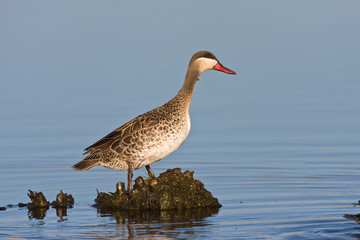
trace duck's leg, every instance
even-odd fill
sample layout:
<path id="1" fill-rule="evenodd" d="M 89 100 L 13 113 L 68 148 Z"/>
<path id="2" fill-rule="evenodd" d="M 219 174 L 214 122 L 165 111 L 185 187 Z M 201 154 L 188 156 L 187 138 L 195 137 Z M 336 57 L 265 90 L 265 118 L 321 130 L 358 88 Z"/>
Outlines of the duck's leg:
<path id="1" fill-rule="evenodd" d="M 128 172 L 128 184 L 127 191 L 129 196 L 133 195 L 132 194 L 132 179 L 133 175 L 132 170 L 129 169 Z"/>
<path id="2" fill-rule="evenodd" d="M 155 178 L 155 176 L 152 170 L 149 165 L 147 165 L 145 166 L 147 171 L 150 178 Z"/>

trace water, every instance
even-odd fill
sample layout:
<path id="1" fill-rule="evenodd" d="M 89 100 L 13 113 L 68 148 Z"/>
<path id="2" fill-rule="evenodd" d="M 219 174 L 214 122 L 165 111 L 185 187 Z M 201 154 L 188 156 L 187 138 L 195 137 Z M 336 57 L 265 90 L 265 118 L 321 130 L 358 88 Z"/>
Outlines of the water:
<path id="1" fill-rule="evenodd" d="M 219 211 L 209 212 L 189 211 L 185 213 L 162 212 L 158 214 L 136 213 L 119 213 L 114 216 L 99 213 L 91 206 L 96 195 L 96 189 L 103 191 L 113 191 L 117 181 L 125 181 L 126 173 L 99 168 L 86 172 L 74 172 L 69 167 L 80 158 L 80 150 L 75 147 L 85 141 L 81 135 L 77 136 L 71 134 L 63 140 L 38 134 L 46 140 L 37 145 L 27 154 L 18 153 L 16 158 L 1 159 L 4 164 L 1 170 L 1 205 L 14 204 L 28 201 L 26 194 L 27 190 L 43 191 L 48 200 L 52 201 L 60 189 L 73 194 L 76 201 L 74 208 L 68 210 L 67 215 L 62 219 L 56 216 L 55 208 L 48 210 L 44 219 L 29 219 L 27 209 L 9 208 L 5 211 L 0 212 L 0 237 L 5 238 L 46 238 L 59 239 L 74 238 L 78 239 L 105 238 L 128 239 L 175 239 L 191 239 L 196 238 L 219 239 L 356 239 L 360 233 L 357 223 L 342 218 L 343 214 L 358 214 L 360 209 L 353 205 L 359 198 L 359 149 L 356 142 L 337 143 L 330 139 L 319 142 L 304 138 L 273 141 L 254 135 L 252 140 L 248 141 L 240 137 L 222 135 L 218 138 L 212 138 L 210 134 L 198 135 L 192 134 L 188 140 L 175 154 L 153 165 L 153 169 L 157 174 L 169 168 L 179 167 L 194 170 L 196 178 L 204 182 L 207 189 L 217 197 L 223 206 Z M 13 140 L 21 148 L 26 148 L 30 141 Z M 135 175 L 145 175 L 145 169 L 135 171 Z M 64 129 L 57 129 L 55 136 L 61 135 Z"/>
<path id="2" fill-rule="evenodd" d="M 49 209 L 43 219 L 32 218 L 25 208 L 12 207 L 0 212 L 0 238 L 9 239 L 177 239 L 360 239 L 360 227 L 357 223 L 343 218 L 343 214 L 360 214 L 360 208 L 354 204 L 360 199 L 360 126 L 360 80 L 358 62 L 360 54 L 359 12 L 360 6 L 357 1 L 327 1 L 305 2 L 271 1 L 230 1 L 221 6 L 207 1 L 154 4 L 113 2 L 99 3 L 95 1 L 60 2 L 34 1 L 20 3 L 9 1 L 1 3 L 0 25 L 2 53 L 0 57 L 0 207 L 30 201 L 26 195 L 28 189 L 43 192 L 49 201 L 53 201 L 60 189 L 75 196 L 75 207 L 67 210 L 67 216 L 59 217 L 54 209 Z M 173 155 L 151 166 L 156 174 L 175 167 L 195 171 L 194 177 L 202 181 L 223 206 L 219 211 L 199 211 L 148 213 L 128 212 L 111 215 L 99 212 L 92 206 L 98 189 L 105 192 L 114 190 L 116 181 L 126 181 L 126 173 L 98 167 L 89 171 L 75 172 L 70 167 L 82 158 L 82 150 L 109 132 L 132 118 L 169 100 L 180 89 L 189 59 L 194 52 L 202 49 L 212 50 L 223 64 L 239 74 L 234 76 L 212 71 L 205 72 L 196 86 L 191 110 L 192 128 L 188 139 Z M 146 175 L 145 168 L 134 172 L 135 176 Z"/>

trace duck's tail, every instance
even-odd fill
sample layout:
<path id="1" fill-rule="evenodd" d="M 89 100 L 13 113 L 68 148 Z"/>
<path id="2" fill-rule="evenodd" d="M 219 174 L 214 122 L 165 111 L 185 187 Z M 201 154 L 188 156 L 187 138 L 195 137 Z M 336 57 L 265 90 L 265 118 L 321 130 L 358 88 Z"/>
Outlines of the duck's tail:
<path id="1" fill-rule="evenodd" d="M 79 171 L 88 170 L 99 164 L 99 160 L 93 159 L 85 159 L 72 166 L 73 169 L 74 167 L 74 169 Z"/>

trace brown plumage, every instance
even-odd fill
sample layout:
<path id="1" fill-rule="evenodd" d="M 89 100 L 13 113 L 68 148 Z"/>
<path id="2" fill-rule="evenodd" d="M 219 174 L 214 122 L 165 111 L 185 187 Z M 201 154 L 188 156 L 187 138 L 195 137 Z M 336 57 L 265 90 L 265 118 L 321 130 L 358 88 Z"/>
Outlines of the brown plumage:
<path id="1" fill-rule="evenodd" d="M 201 51 L 194 54 L 190 61 L 184 83 L 181 89 L 175 97 L 163 105 L 137 117 L 102 138 L 92 145 L 86 148 L 84 154 L 88 154 L 84 159 L 73 166 L 74 170 L 87 170 L 98 165 L 117 170 L 128 171 L 128 192 L 131 196 L 132 188 L 132 172 L 136 169 L 146 167 L 150 177 L 155 177 L 149 165 L 166 157 L 178 148 L 186 138 L 190 130 L 190 125 L 189 108 L 191 101 L 195 84 L 202 72 L 208 70 L 212 69 L 224 72 L 230 74 L 235 74 L 235 72 L 222 66 L 214 55 L 207 51 Z"/>

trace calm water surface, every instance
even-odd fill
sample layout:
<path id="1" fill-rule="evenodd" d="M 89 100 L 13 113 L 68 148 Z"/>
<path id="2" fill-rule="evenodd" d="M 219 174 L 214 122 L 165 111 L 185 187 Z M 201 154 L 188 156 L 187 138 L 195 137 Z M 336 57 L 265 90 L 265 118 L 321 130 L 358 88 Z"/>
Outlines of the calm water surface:
<path id="1" fill-rule="evenodd" d="M 15 157 L 8 156 L 2 159 L 2 167 L 0 171 L 1 201 L 2 206 L 28 201 L 26 194 L 28 189 L 43 192 L 49 201 L 53 201 L 60 189 L 73 195 L 76 202 L 75 206 L 67 211 L 67 216 L 57 217 L 55 209 L 49 209 L 43 219 L 31 218 L 26 209 L 15 207 L 0 212 L 0 238 L 41 238 L 62 239 L 66 238 L 89 239 L 109 238 L 122 239 L 190 239 L 194 238 L 219 239 L 353 239 L 360 237 L 360 228 L 356 223 L 342 218 L 343 214 L 360 214 L 360 208 L 353 205 L 360 198 L 359 151 L 358 143 L 349 136 L 349 141 L 338 142 L 330 136 L 309 137 L 299 132 L 298 137 L 275 140 L 258 134 L 245 139 L 231 134 L 227 136 L 217 132 L 206 134 L 196 131 L 175 154 L 153 165 L 156 173 L 162 172 L 169 168 L 179 167 L 195 171 L 195 177 L 205 183 L 206 188 L 218 198 L 223 207 L 217 211 L 208 211 L 197 210 L 182 212 L 140 213 L 136 212 L 109 214 L 99 212 L 91 206 L 96 195 L 96 189 L 103 191 L 113 191 L 117 181 L 125 181 L 127 174 L 99 167 L 87 172 L 75 172 L 69 167 L 81 157 L 80 145 L 90 140 L 84 138 L 93 133 L 83 133 L 68 135 L 67 130 L 61 127 L 51 132 L 60 137 L 55 140 L 43 131 L 33 138 L 18 139 L 9 137 L 0 139 L 7 153 L 15 150 Z M 145 169 L 136 170 L 135 175 L 145 175 Z M 252 131 L 244 125 L 235 131 Z M 29 149 L 29 152 L 16 151 L 17 147 Z M 35 144 L 39 139 L 44 139 L 40 144 Z M 39 129 L 52 127 L 41 125 Z"/>

